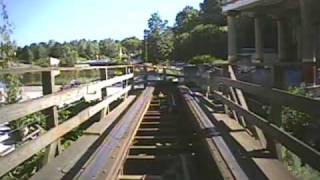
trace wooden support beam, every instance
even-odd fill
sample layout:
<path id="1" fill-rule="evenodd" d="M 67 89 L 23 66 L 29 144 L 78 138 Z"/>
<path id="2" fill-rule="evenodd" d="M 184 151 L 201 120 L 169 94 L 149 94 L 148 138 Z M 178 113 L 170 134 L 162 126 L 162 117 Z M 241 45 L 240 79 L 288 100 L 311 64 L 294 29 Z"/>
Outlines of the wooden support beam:
<path id="1" fill-rule="evenodd" d="M 105 69 L 100 69 L 100 80 L 103 81 L 107 80 L 108 78 L 108 71 L 105 67 Z M 100 119 L 102 119 L 107 115 L 105 114 L 109 113 L 109 106 L 101 110 L 100 117 Z M 107 92 L 107 88 L 105 87 L 104 86 L 101 90 L 101 97 L 102 95 L 101 99 L 103 99 L 108 96 Z"/>
<path id="2" fill-rule="evenodd" d="M 240 116 L 240 120 L 250 131 L 255 138 L 259 139 L 262 144 L 266 143 L 266 139 L 262 131 L 256 127 L 254 126 L 249 122 L 247 122 L 243 116 Z M 236 98 L 235 96 L 236 101 L 235 102 L 243 107 L 244 109 L 249 110 L 247 103 L 242 91 L 239 89 L 235 88 Z M 230 79 L 233 80 L 237 80 L 236 76 L 233 70 L 233 68 L 232 66 L 228 66 L 228 68 L 230 75 Z"/>
<path id="3" fill-rule="evenodd" d="M 55 92 L 55 76 L 56 72 L 54 71 L 50 71 L 48 72 L 42 72 L 42 83 L 43 95 L 49 95 Z M 53 106 L 48 108 L 43 112 L 46 116 L 46 125 L 47 130 L 49 130 L 59 125 L 58 113 L 57 106 Z M 45 155 L 42 163 L 46 164 L 53 159 L 56 155 L 60 153 L 61 150 L 60 145 L 60 141 L 58 138 L 57 140 L 49 145 L 46 149 Z"/>

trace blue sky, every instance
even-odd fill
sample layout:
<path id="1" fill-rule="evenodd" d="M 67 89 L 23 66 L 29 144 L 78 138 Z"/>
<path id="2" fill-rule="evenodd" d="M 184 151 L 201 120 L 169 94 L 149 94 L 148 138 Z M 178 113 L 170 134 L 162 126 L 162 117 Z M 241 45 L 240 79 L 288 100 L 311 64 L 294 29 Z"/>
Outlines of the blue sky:
<path id="1" fill-rule="evenodd" d="M 42 41 L 46 42 L 51 39 L 61 42 L 84 38 L 93 40 L 94 39 L 100 40 L 105 38 L 122 39 L 131 36 L 143 37 L 143 31 L 147 26 L 147 21 L 153 12 L 159 12 L 163 19 L 169 20 L 169 25 L 173 25 L 176 14 L 180 11 L 187 5 L 193 6 L 199 10 L 199 3 L 204 0 L 4 0 L 7 4 L 10 18 L 15 26 L 15 28 L 12 36 L 19 46 Z"/>

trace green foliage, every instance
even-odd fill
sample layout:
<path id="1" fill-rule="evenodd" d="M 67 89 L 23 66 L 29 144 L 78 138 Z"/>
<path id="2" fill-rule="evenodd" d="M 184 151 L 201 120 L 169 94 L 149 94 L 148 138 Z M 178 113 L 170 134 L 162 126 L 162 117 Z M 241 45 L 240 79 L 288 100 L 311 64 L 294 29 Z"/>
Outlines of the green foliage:
<path id="1" fill-rule="evenodd" d="M 189 6 L 185 7 L 182 11 L 177 14 L 176 19 L 176 23 L 174 29 L 174 42 L 173 59 L 181 61 L 186 61 L 191 59 L 195 56 L 209 54 L 215 57 L 222 59 L 226 59 L 227 49 L 227 36 L 226 32 L 221 27 L 225 25 L 225 19 L 221 11 L 218 1 L 214 0 L 206 0 L 200 4 L 200 11 L 197 10 Z"/>
<path id="2" fill-rule="evenodd" d="M 311 168 L 311 167 L 306 164 L 303 163 L 299 157 L 294 154 L 284 147 L 282 145 L 281 151 L 282 155 L 282 159 L 288 169 L 292 174 L 294 176 L 298 179 L 311 180 L 313 180 L 320 179 L 320 172 Z"/>
<path id="3" fill-rule="evenodd" d="M 114 58 L 118 56 L 120 50 L 120 46 L 119 42 L 117 42 L 112 39 L 104 39 L 99 42 L 100 52 L 101 55 L 107 57 Z"/>
<path id="4" fill-rule="evenodd" d="M 310 116 L 302 112 L 293 109 L 288 107 L 284 107 L 282 111 L 282 126 L 284 130 L 290 133 L 294 136 L 300 139 L 303 139 L 307 129 L 307 125 L 308 127 L 312 121 Z M 302 162 L 300 158 L 284 147 L 281 148 L 283 162 L 284 162 L 288 169 L 293 175 L 299 179 L 320 179 L 320 173 Z M 293 88 L 289 88 L 289 93 L 299 96 L 310 97 L 310 93 L 309 95 L 304 88 L 297 87 Z"/>
<path id="5" fill-rule="evenodd" d="M 300 112 L 289 107 L 284 107 L 282 113 L 282 119 L 283 127 L 286 131 L 291 133 L 296 137 L 301 139 L 305 133 L 306 127 L 312 122 L 310 116 L 302 112 Z M 310 97 L 310 93 L 309 95 L 303 88 L 294 87 L 296 88 L 289 88 L 289 93 L 299 96 Z"/>
<path id="6" fill-rule="evenodd" d="M 226 21 L 225 16 L 221 13 L 222 11 L 221 6 L 220 8 L 219 0 L 204 0 L 204 2 L 200 4 L 200 16 L 202 23 L 207 24 L 214 24 L 219 26 L 223 26 L 226 25 Z"/>
<path id="7" fill-rule="evenodd" d="M 141 41 L 137 38 L 131 37 L 123 40 L 121 43 L 112 39 L 106 39 L 98 41 L 93 39 L 93 41 L 84 39 L 78 40 L 74 40 L 70 42 L 61 43 L 51 40 L 47 43 L 43 42 L 38 43 L 34 43 L 28 46 L 24 46 L 23 48 L 18 48 L 17 53 L 17 57 L 21 63 L 26 63 L 47 67 L 49 64 L 48 58 L 51 57 L 57 58 L 61 60 L 61 66 L 72 66 L 79 61 L 82 61 L 96 59 L 103 59 L 107 57 L 112 58 L 117 58 L 119 54 L 121 44 L 123 44 L 126 54 L 140 55 L 141 51 Z"/>
<path id="8" fill-rule="evenodd" d="M 186 6 L 182 11 L 178 13 L 176 17 L 176 21 L 175 25 L 174 30 L 175 33 L 180 34 L 191 31 L 195 26 L 199 24 L 199 11 L 190 6 Z"/>
<path id="9" fill-rule="evenodd" d="M 37 170 L 41 168 L 42 163 L 45 153 L 45 151 L 43 150 L 34 155 L 22 164 L 18 166 L 13 170 L 11 171 L 6 175 L 1 178 L 1 179 L 6 180 L 26 180 L 33 176 Z"/>
<path id="10" fill-rule="evenodd" d="M 201 56 L 196 56 L 192 58 L 189 62 L 191 64 L 203 64 L 207 63 L 210 64 L 214 63 L 217 59 L 217 58 L 210 55 L 199 55 Z"/>
<path id="11" fill-rule="evenodd" d="M 186 32 L 181 34 L 176 34 L 175 38 L 174 47 L 175 47 L 174 54 L 175 59 L 182 60 L 186 60 L 191 59 L 195 56 L 206 54 L 210 54 L 216 57 L 221 59 L 225 59 L 226 55 L 227 43 L 227 33 L 217 26 L 210 24 L 199 24 L 193 28 L 190 32 Z"/>
<path id="12" fill-rule="evenodd" d="M 121 42 L 122 47 L 124 47 L 124 51 L 128 54 L 131 55 L 136 56 L 141 54 L 142 43 L 141 40 L 140 40 L 136 37 L 128 37 L 130 38 L 126 38 L 123 40 Z"/>
<path id="13" fill-rule="evenodd" d="M 44 114 L 40 113 L 42 112 L 37 112 L 32 114 L 31 114 L 19 119 L 19 120 L 12 121 L 10 124 L 10 127 L 13 129 L 18 129 L 24 127 L 26 127 L 28 125 L 34 124 L 36 123 L 42 127 L 42 128 L 46 128 L 46 123 Z"/>
<path id="14" fill-rule="evenodd" d="M 159 14 L 157 13 L 153 13 L 148 21 L 149 28 L 149 32 L 147 35 L 147 41 L 148 47 L 147 45 L 148 53 L 148 59 L 153 63 L 157 63 L 169 60 L 171 56 L 173 49 L 173 34 L 172 29 L 167 26 L 168 21 L 166 20 L 162 20 Z"/>

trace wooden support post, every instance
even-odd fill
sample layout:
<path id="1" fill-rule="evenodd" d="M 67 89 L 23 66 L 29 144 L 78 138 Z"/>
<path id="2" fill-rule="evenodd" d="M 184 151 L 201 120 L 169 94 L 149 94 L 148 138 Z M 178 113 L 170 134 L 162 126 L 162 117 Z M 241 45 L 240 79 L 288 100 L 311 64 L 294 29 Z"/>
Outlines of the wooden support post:
<path id="1" fill-rule="evenodd" d="M 55 76 L 57 72 L 58 71 L 49 71 L 45 72 L 42 72 L 42 81 L 43 95 L 46 95 L 54 93 L 55 89 Z M 58 113 L 57 106 L 54 106 L 44 110 L 44 112 L 46 116 L 46 122 L 47 128 L 48 130 L 54 127 L 58 126 Z M 61 152 L 60 142 L 60 138 L 58 140 L 47 147 L 45 156 L 43 162 L 45 164 L 46 164 L 53 159 L 54 159 L 55 156 Z"/>
<path id="2" fill-rule="evenodd" d="M 164 66 L 163 71 L 163 80 L 166 81 L 167 81 L 167 70 Z"/>
<path id="3" fill-rule="evenodd" d="M 106 68 L 102 68 L 104 69 L 100 69 L 100 79 L 101 81 L 109 79 L 108 78 L 108 69 Z M 105 117 L 108 112 L 109 114 L 109 104 L 107 107 L 101 110 L 100 115 L 100 120 L 104 118 Z M 108 96 L 107 91 L 107 87 L 103 88 L 101 90 L 101 98 L 102 100 L 106 98 Z"/>
<path id="4" fill-rule="evenodd" d="M 132 66 L 132 72 L 134 76 L 133 76 L 131 80 L 132 90 L 136 89 L 135 88 L 135 78 L 134 80 L 135 76 L 135 66 Z"/>
<path id="5" fill-rule="evenodd" d="M 240 117 L 239 118 L 239 122 L 243 124 L 242 125 L 249 129 L 252 134 L 255 138 L 261 140 L 259 141 L 264 141 L 265 137 L 263 135 L 262 131 L 260 130 L 256 127 L 250 123 L 245 120 L 243 116 L 242 116 Z M 237 104 L 241 105 L 241 106 L 247 110 L 249 110 L 249 108 L 246 101 L 244 96 L 241 90 L 240 89 L 232 88 L 232 90 L 234 94 L 234 98 Z M 228 71 L 230 74 L 230 78 L 233 80 L 237 80 L 237 78 L 235 74 L 232 66 L 228 66 Z"/>
<path id="6" fill-rule="evenodd" d="M 144 77 L 144 87 L 145 89 L 148 85 L 148 71 L 147 66 L 144 66 L 144 74 L 145 72 Z"/>
<path id="7" fill-rule="evenodd" d="M 271 109 L 269 116 L 269 120 L 270 122 L 275 124 L 279 127 L 281 127 L 282 123 L 282 106 L 278 103 L 276 98 L 271 96 L 271 101 L 270 105 Z M 271 91 L 273 87 L 280 88 L 281 88 L 281 83 L 282 71 L 281 67 L 279 67 L 273 66 L 271 70 L 270 83 L 268 84 L 268 88 L 270 88 L 270 92 Z M 270 138 L 271 137 L 267 137 L 266 142 L 267 140 L 267 147 L 271 152 L 273 156 L 279 158 L 277 159 L 281 159 L 281 144 L 275 140 Z"/>
<path id="8" fill-rule="evenodd" d="M 125 79 L 124 86 L 125 84 L 124 88 L 128 87 L 129 85 L 129 79 L 127 79 L 126 81 Z M 125 68 L 125 73 L 126 75 L 130 73 L 130 68 L 126 67 Z M 124 98 L 125 100 L 128 96 L 128 91 L 126 94 L 125 92 Z"/>

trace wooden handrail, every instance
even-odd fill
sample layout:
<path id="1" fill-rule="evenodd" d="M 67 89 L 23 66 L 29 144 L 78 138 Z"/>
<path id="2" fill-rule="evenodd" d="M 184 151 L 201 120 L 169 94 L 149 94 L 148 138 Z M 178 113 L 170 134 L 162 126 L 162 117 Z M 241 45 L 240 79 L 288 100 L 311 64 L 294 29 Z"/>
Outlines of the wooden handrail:
<path id="1" fill-rule="evenodd" d="M 135 67 L 132 65 L 116 65 L 114 66 L 96 66 L 78 67 L 51 67 L 37 68 L 33 67 L 29 68 L 22 68 L 4 69 L 0 69 L 0 75 L 5 74 L 18 74 L 29 73 L 40 72 L 59 71 L 73 71 L 90 70 L 109 69 L 118 69 L 122 68 Z"/>
<path id="2" fill-rule="evenodd" d="M 51 129 L 46 133 L 42 135 L 36 139 L 27 143 L 15 151 L 8 155 L 4 157 L 0 158 L 0 177 L 22 163 L 33 155 L 38 152 L 42 149 L 49 145 L 56 140 L 72 130 L 80 125 L 96 114 L 104 108 L 125 94 L 130 90 L 131 90 L 131 86 L 129 86 L 118 92 L 106 99 L 93 106 L 89 107 L 82 111 L 80 113 L 61 124 Z"/>
<path id="3" fill-rule="evenodd" d="M 306 113 L 312 116 L 319 117 L 320 115 L 320 110 L 319 112 L 320 105 L 320 101 L 310 98 L 291 94 L 283 90 L 272 88 L 272 89 L 255 84 L 236 80 L 232 80 L 228 78 L 222 77 L 213 77 L 210 84 L 213 88 L 217 89 L 217 85 L 229 86 L 240 89 L 246 93 L 257 96 L 258 97 L 270 102 L 271 101 L 277 101 L 280 105 L 287 106 Z"/>
<path id="4" fill-rule="evenodd" d="M 88 95 L 90 95 L 90 91 L 95 91 L 97 92 L 103 88 L 129 79 L 133 78 L 133 74 L 125 74 L 127 75 L 117 76 L 107 80 L 95 82 L 79 86 L 79 87 L 69 89 L 58 92 L 48 95 L 43 96 L 39 98 L 34 99 L 19 103 L 4 106 L 0 108 L 0 113 L 2 117 L 0 120 L 0 124 L 3 123 L 9 122 L 33 113 L 53 106 L 57 106 L 68 100 L 73 99 L 85 98 Z"/>
<path id="5" fill-rule="evenodd" d="M 302 161 L 308 163 L 312 167 L 319 170 L 320 168 L 320 152 L 319 152 L 310 146 L 294 137 L 288 133 L 284 131 L 279 127 L 271 123 L 267 120 L 261 117 L 250 111 L 245 109 L 239 105 L 238 105 L 220 93 L 214 90 L 213 94 L 214 98 L 220 101 L 236 111 L 240 114 L 245 117 L 246 120 L 260 128 L 262 131 L 281 143 L 283 145 L 302 159 Z"/>

